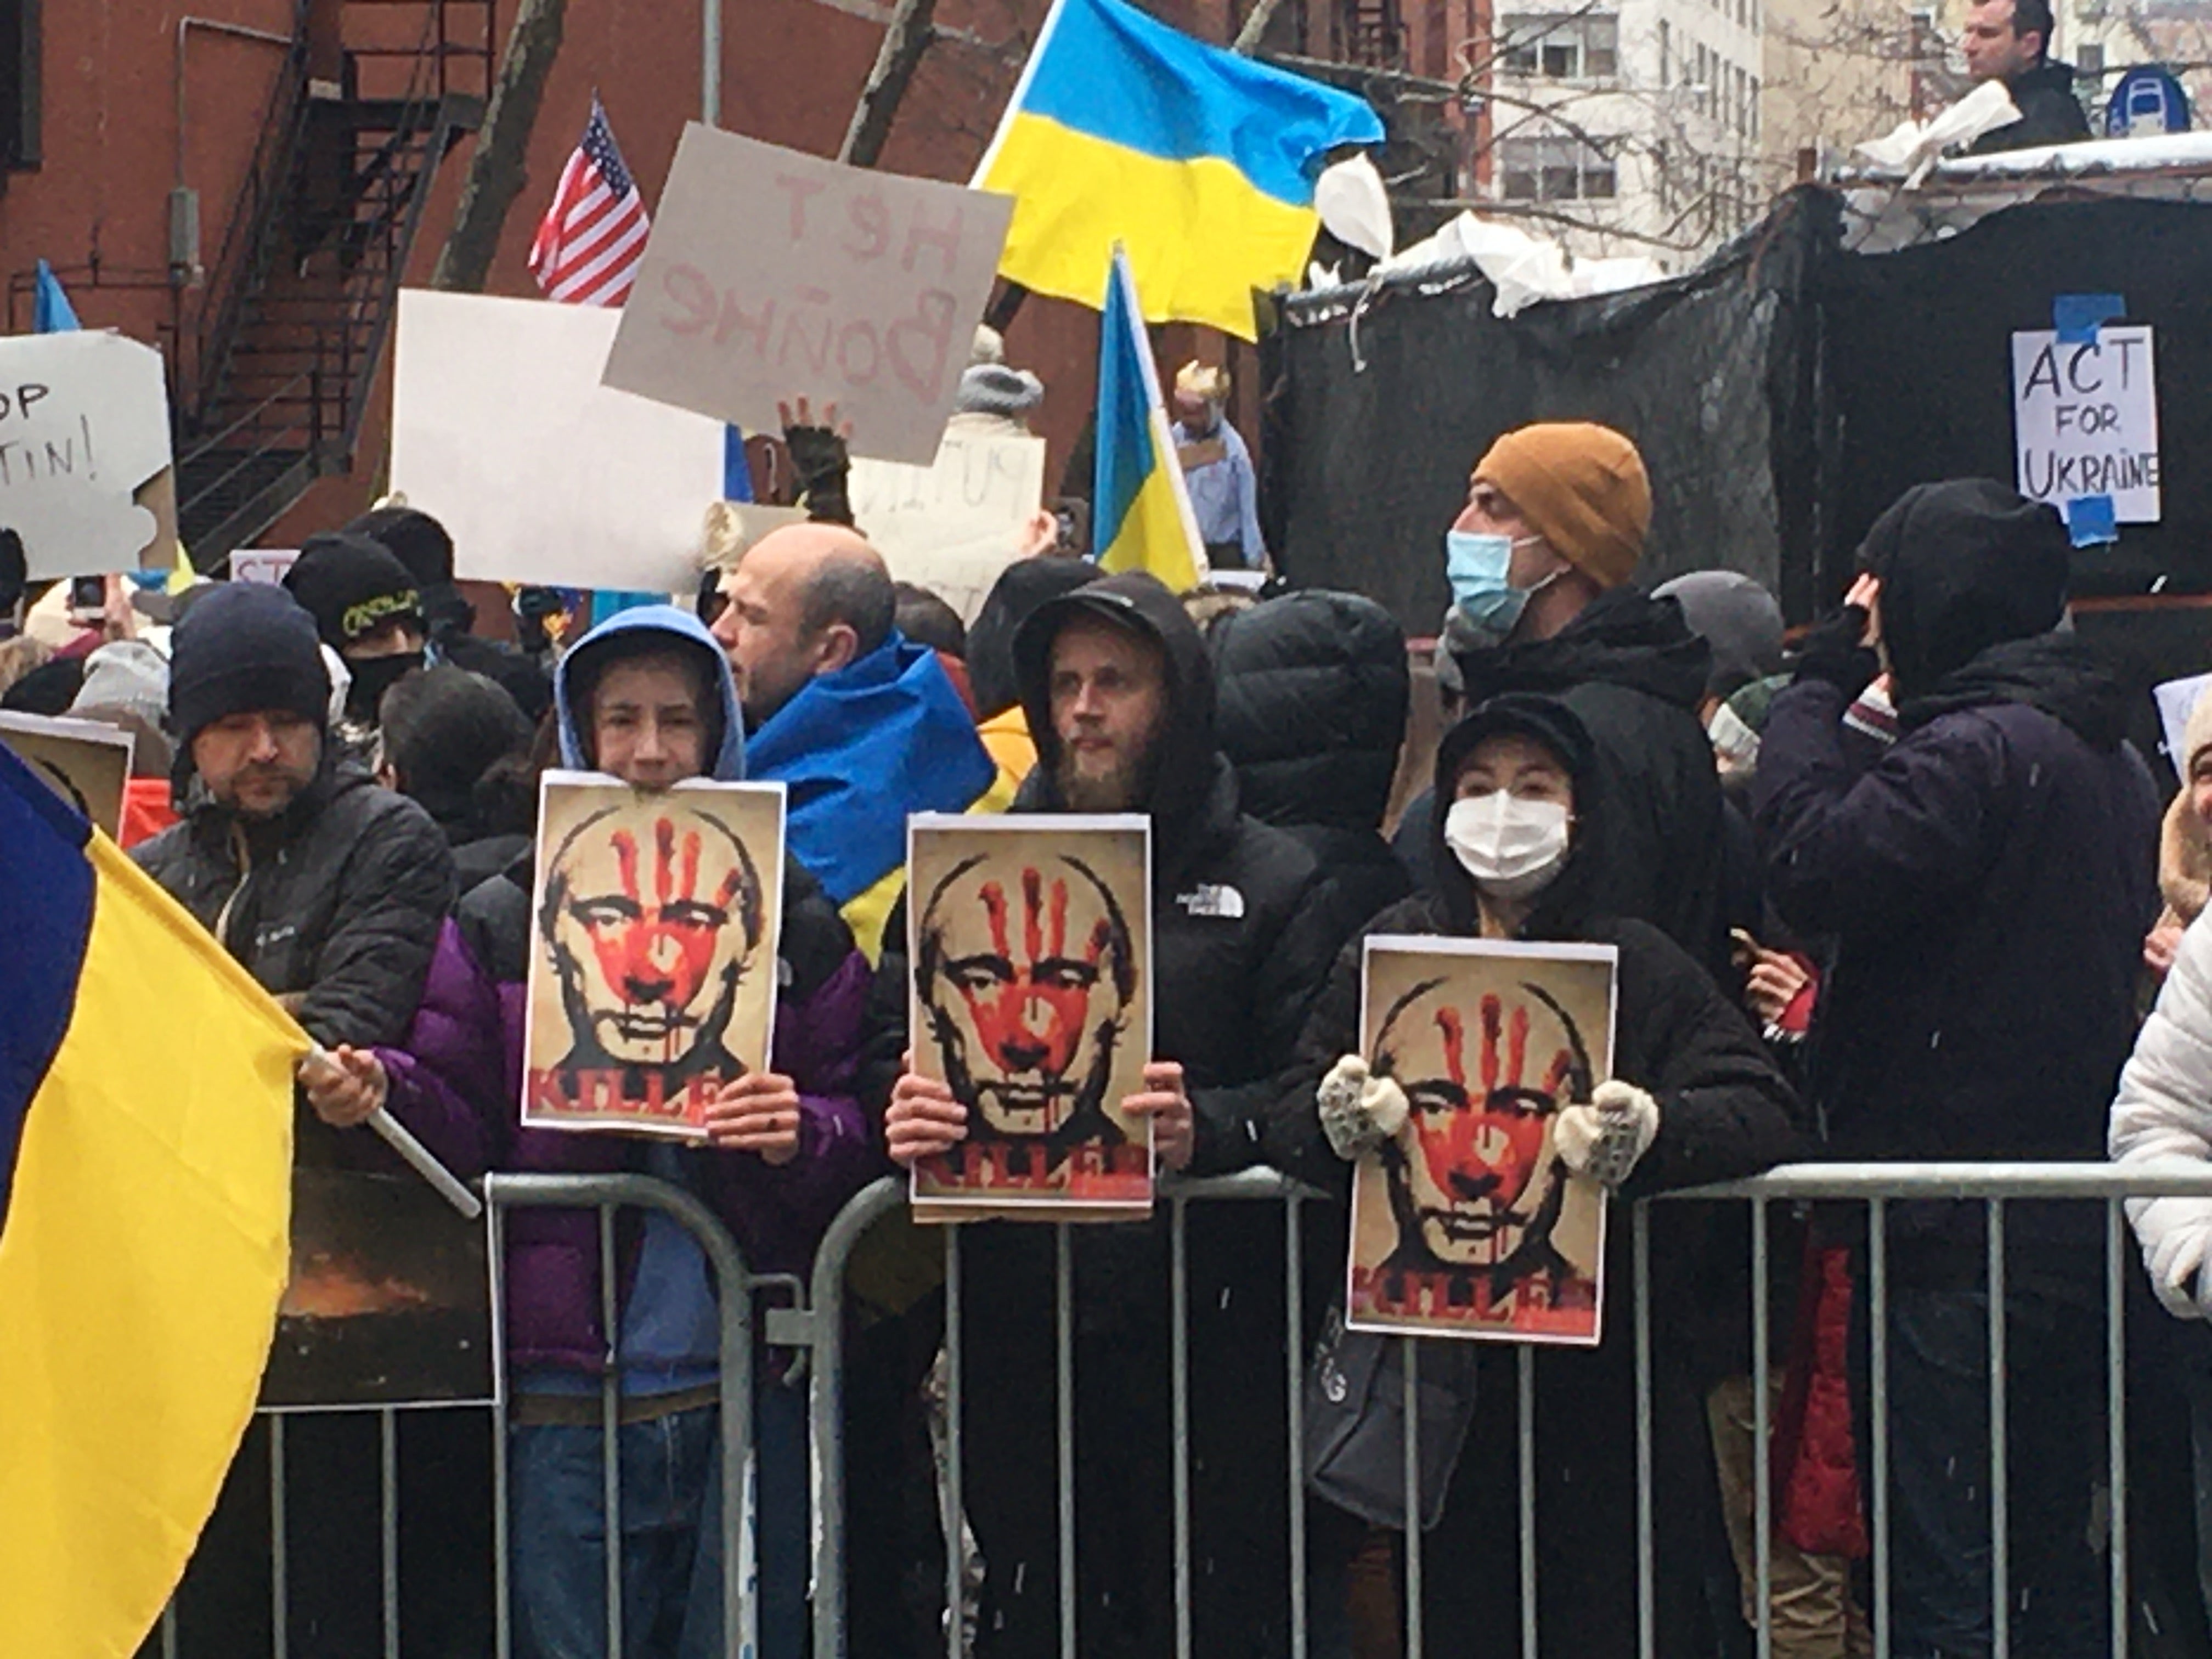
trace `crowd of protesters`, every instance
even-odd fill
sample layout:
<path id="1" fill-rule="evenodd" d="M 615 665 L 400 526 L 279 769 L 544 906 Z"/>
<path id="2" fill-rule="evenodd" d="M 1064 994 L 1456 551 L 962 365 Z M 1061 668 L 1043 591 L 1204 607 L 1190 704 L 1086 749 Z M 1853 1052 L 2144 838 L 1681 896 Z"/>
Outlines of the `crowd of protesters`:
<path id="1" fill-rule="evenodd" d="M 1915 488 L 1867 536 L 1848 602 L 1787 647 L 1774 599 L 1747 577 L 1711 572 L 1639 584 L 1653 494 L 1637 449 L 1607 428 L 1563 422 L 1502 436 L 1474 465 L 1438 558 L 1452 592 L 1434 670 L 1448 728 L 1409 773 L 1408 642 L 1395 620 L 1352 593 L 1180 597 L 1146 575 L 1042 553 L 1012 564 L 965 627 L 942 600 L 893 580 L 849 523 L 835 435 L 794 434 L 811 520 L 775 531 L 703 586 L 696 610 L 649 605 L 586 631 L 554 660 L 472 634 L 435 520 L 403 507 L 309 538 L 283 586 L 213 582 L 166 599 L 139 638 L 0 642 L 0 704 L 127 726 L 139 740 L 125 825 L 138 859 L 336 1058 L 302 1086 L 302 1135 L 358 1164 L 384 1156 L 358 1127 L 384 1107 L 465 1177 L 491 1171 L 635 1172 L 672 1182 L 707 1202 L 760 1273 L 805 1270 L 839 1208 L 875 1176 L 957 1145 L 967 1115 L 945 1081 L 915 1068 L 902 889 L 905 822 L 914 811 L 1139 812 L 1152 818 L 1153 1024 L 1141 1093 L 1160 1168 L 1197 1176 L 1269 1166 L 1328 1196 L 1304 1206 L 1305 1328 L 1287 1332 L 1279 1212 L 1224 1204 L 1188 1214 L 1192 1650 L 1209 1656 L 1289 1652 L 1289 1504 L 1302 1503 L 1310 1652 L 1394 1651 L 1408 1524 L 1430 1528 L 1428 1652 L 1516 1652 L 1523 1614 L 1515 1356 L 1510 1348 L 1425 1345 L 1421 1515 L 1408 1515 L 1394 1387 L 1319 1408 L 1328 1476 L 1293 1499 L 1282 1345 L 1335 1341 L 1352 1161 L 1412 1109 L 1396 1079 L 1369 1068 L 1360 1045 L 1361 941 L 1376 934 L 1611 944 L 1620 953 L 1613 1076 L 1554 1104 L 1558 1155 L 1635 1200 L 1822 1158 L 1850 1161 L 2212 1160 L 2212 701 L 2173 757 L 2182 790 L 2163 817 L 2143 755 L 2127 741 L 2130 692 L 2066 624 L 2068 538 L 2056 514 L 1996 483 Z M 1773 1650 L 1799 1659 L 1870 1650 L 1871 1417 L 1879 1404 L 1888 1450 L 1889 1651 L 1903 1659 L 2002 1652 L 1993 1626 L 1992 1325 L 2006 1332 L 2012 1651 L 2085 1657 L 2112 1650 L 2104 1398 L 2104 1210 L 2062 1202 L 2010 1206 L 2000 1307 L 1979 1205 L 1897 1202 L 1885 1234 L 1887 1397 L 1877 1401 L 1864 1209 L 1767 1207 L 1773 1318 L 1770 1374 L 1753 1374 L 1748 1212 L 1721 1202 L 1652 1211 L 1652 1486 L 1661 1516 L 1649 1614 L 1663 1656 L 1743 1652 L 1764 1553 Z M 934 1238 L 885 1245 L 907 1286 L 854 1342 L 848 1642 L 870 1655 L 944 1650 L 946 1619 L 980 1655 L 1055 1651 L 1071 1600 L 1086 1654 L 1172 1651 L 1175 1431 L 1165 1211 L 1074 1239 L 1073 1585 L 1060 1583 L 1050 1231 L 994 1223 L 969 1230 L 963 1514 L 938 1504 L 942 1297 Z M 690 778 L 780 780 L 789 827 L 767 1064 L 720 1087 L 702 1146 L 524 1128 L 519 1119 L 537 778 L 549 765 L 586 769 L 659 791 Z M 507 1449 L 516 1651 L 562 1656 L 604 1650 L 601 1379 L 619 1371 L 624 1627 L 635 1655 L 723 1652 L 717 1313 L 704 1260 L 682 1228 L 657 1215 L 619 1236 L 617 1330 L 601 1328 L 600 1251 L 588 1212 L 528 1212 L 505 1224 L 504 1328 L 511 1440 Z M 1609 1235 L 1603 1339 L 1534 1368 L 1540 1650 L 1548 1655 L 1638 1651 L 1636 1276 L 1626 1224 Z M 2155 1352 L 2172 1357 L 2176 1445 L 2193 1435 L 2198 1512 L 2153 1518 L 2194 1543 L 2212 1601 L 2212 1200 L 2131 1205 L 2151 1291 L 2179 1322 Z M 806 1651 L 810 1486 L 802 1382 L 765 1343 L 753 1382 L 760 1651 Z M 973 1605 L 944 1606 L 944 1528 L 973 1529 Z M 1756 1401 L 1771 1407 L 1773 1532 L 1755 1537 Z M 218 1577 L 225 1541 L 264 1537 L 218 1515 L 195 1575 Z M 220 1598 L 185 1652 L 234 1650 Z M 349 1638 L 295 1627 L 291 1650 L 341 1653 Z M 1220 387 L 1186 377 L 1193 435 Z"/>

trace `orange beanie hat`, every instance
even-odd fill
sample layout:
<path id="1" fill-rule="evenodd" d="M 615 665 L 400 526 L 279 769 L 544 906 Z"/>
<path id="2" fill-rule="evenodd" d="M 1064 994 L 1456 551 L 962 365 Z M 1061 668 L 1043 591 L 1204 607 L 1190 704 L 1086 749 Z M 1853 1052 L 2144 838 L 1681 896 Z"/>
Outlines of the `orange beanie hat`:
<path id="1" fill-rule="evenodd" d="M 1552 422 L 1526 426 L 1500 436 L 1474 470 L 1474 479 L 1492 484 L 1510 499 L 1529 526 L 1569 563 L 1605 589 L 1620 586 L 1632 580 L 1651 518 L 1651 491 L 1641 456 L 1630 439 L 1607 427 L 1589 422 Z"/>

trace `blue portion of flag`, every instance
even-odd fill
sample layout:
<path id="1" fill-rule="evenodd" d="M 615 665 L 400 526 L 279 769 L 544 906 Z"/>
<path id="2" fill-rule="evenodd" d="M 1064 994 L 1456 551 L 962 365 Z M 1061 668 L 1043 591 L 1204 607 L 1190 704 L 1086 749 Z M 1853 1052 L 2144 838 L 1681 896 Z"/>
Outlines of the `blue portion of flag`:
<path id="1" fill-rule="evenodd" d="M 42 1085 L 70 1021 L 91 922 L 94 876 L 83 851 L 90 827 L 9 749 L 0 747 L 0 938 L 9 941 L 0 955 L 0 1231 L 4 1231 L 15 1168 L 31 1100 Z"/>
<path id="2" fill-rule="evenodd" d="M 62 286 L 46 258 L 36 261 L 33 331 L 40 334 L 78 331 L 82 325 Z"/>
<path id="3" fill-rule="evenodd" d="M 1112 545 L 1146 480 L 1164 459 L 1155 455 L 1151 416 L 1152 394 L 1146 373 L 1151 344 L 1136 301 L 1126 253 L 1115 246 L 1102 320 L 1094 468 L 1092 557 L 1099 560 Z"/>
<path id="4" fill-rule="evenodd" d="M 724 479 L 722 497 L 725 501 L 750 503 L 755 500 L 750 471 L 744 451 L 745 438 L 742 429 L 733 424 L 725 427 Z"/>

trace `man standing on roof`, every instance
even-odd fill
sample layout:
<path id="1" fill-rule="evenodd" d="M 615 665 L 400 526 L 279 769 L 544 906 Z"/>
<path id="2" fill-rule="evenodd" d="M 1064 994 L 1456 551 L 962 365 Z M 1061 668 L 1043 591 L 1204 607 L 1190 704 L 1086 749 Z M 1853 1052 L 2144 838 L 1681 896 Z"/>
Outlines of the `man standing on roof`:
<path id="1" fill-rule="evenodd" d="M 1969 11 L 1963 35 L 1963 51 L 1973 82 L 2003 81 L 2021 118 L 1984 135 L 1970 147 L 1969 154 L 1983 155 L 2084 141 L 2091 136 L 2088 125 L 2073 90 L 2074 68 L 2047 57 L 2055 21 L 2049 0 L 1984 0 Z"/>
<path id="2" fill-rule="evenodd" d="M 1267 557 L 1257 517 L 1255 471 L 1245 441 L 1223 416 L 1231 385 L 1225 370 L 1193 362 L 1178 371 L 1172 393 L 1176 417 L 1172 430 L 1200 535 L 1210 563 L 1217 568 L 1265 569 Z"/>

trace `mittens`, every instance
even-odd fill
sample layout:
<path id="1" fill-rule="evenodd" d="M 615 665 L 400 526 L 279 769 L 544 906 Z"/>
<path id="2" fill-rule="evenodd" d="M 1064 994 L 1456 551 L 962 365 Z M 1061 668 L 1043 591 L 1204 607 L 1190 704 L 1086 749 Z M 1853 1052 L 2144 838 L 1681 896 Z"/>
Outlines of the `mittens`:
<path id="1" fill-rule="evenodd" d="M 1332 1149 L 1344 1160 L 1352 1161 L 1396 1134 L 1407 1120 L 1410 1107 L 1401 1089 L 1393 1079 L 1371 1074 L 1363 1057 L 1354 1054 L 1343 1056 L 1320 1082 L 1316 1095 L 1319 1117 Z"/>
<path id="2" fill-rule="evenodd" d="M 1589 1103 L 1576 1103 L 1561 1109 L 1555 1120 L 1554 1145 L 1560 1159 L 1576 1174 L 1586 1176 L 1609 1188 L 1621 1185 L 1651 1145 L 1659 1131 L 1661 1115 L 1657 1102 L 1650 1093 L 1626 1082 L 1613 1080 L 1597 1085 Z"/>
<path id="3" fill-rule="evenodd" d="M 811 520 L 851 526 L 854 520 L 848 494 L 848 477 L 850 463 L 847 443 L 836 430 L 825 426 L 791 425 L 784 428 L 784 437 L 799 489 Z"/>

